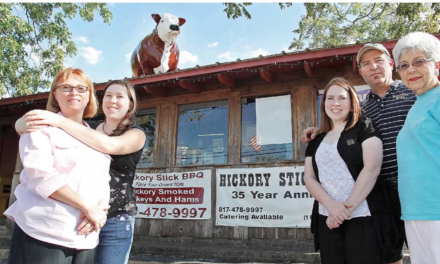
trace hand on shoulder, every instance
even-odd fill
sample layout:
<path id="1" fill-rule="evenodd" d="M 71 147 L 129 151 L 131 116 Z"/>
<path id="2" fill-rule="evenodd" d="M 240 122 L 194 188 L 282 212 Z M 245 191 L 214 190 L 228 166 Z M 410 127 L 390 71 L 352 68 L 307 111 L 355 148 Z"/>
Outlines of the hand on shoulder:
<path id="1" fill-rule="evenodd" d="M 301 142 L 306 143 L 308 143 L 314 139 L 315 139 L 316 135 L 317 135 L 318 129 L 317 127 L 309 127 L 305 129 L 304 130 L 301 135 Z"/>

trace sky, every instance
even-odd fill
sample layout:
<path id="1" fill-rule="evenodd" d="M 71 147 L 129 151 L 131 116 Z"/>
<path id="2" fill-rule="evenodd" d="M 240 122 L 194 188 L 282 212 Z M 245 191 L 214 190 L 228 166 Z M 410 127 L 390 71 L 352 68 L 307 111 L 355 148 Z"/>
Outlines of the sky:
<path id="1" fill-rule="evenodd" d="M 111 79 L 132 78 L 130 59 L 134 49 L 143 38 L 152 32 L 156 24 L 151 15 L 169 13 L 185 19 L 186 23 L 180 28 L 181 32 L 176 41 L 180 51 L 180 57 L 178 68 L 183 69 L 223 62 L 235 61 L 235 60 L 281 53 L 284 49 L 286 53 L 295 35 L 292 31 L 297 29 L 301 16 L 307 13 L 302 3 L 295 3 L 290 7 L 281 10 L 277 3 L 255 3 L 247 8 L 253 18 L 249 20 L 243 17 L 238 19 L 228 19 L 224 11 L 225 6 L 220 3 L 107 3 L 107 7 L 113 14 L 111 25 L 105 24 L 100 16 L 96 14 L 93 22 L 85 22 L 78 16 L 72 20 L 66 21 L 77 47 L 77 55 L 71 58 L 67 57 L 64 63 L 65 67 L 77 67 L 83 69 L 95 83 L 106 82 Z"/>

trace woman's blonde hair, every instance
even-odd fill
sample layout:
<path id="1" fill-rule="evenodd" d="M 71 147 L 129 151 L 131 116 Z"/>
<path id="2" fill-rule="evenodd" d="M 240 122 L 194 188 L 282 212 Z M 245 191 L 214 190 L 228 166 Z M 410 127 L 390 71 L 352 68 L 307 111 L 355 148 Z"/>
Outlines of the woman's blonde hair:
<path id="1" fill-rule="evenodd" d="M 353 85 L 348 81 L 343 78 L 337 77 L 331 80 L 325 87 L 323 95 L 321 99 L 321 105 L 320 109 L 321 115 L 321 121 L 318 133 L 327 133 L 333 129 L 333 123 L 331 119 L 327 114 L 325 110 L 325 102 L 328 90 L 331 86 L 335 85 L 339 86 L 348 92 L 350 99 L 350 111 L 345 120 L 345 121 L 349 122 L 345 130 L 352 128 L 358 121 L 362 115 L 359 97 Z"/>
<path id="2" fill-rule="evenodd" d="M 60 71 L 56 76 L 52 84 L 51 89 L 47 103 L 46 110 L 57 113 L 57 112 L 61 111 L 59 105 L 54 96 L 54 93 L 58 86 L 66 81 L 69 77 L 73 75 L 77 79 L 81 81 L 84 85 L 88 87 L 89 95 L 89 101 L 85 109 L 83 114 L 83 118 L 89 118 L 95 116 L 99 105 L 96 97 L 94 88 L 93 84 L 91 80 L 81 69 L 73 68 L 67 68 Z"/>

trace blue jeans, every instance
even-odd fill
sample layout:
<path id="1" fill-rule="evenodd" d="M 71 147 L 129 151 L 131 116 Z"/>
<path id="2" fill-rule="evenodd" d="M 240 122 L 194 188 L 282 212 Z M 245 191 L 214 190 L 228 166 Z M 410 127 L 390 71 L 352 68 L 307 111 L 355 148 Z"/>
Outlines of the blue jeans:
<path id="1" fill-rule="evenodd" d="M 106 223 L 101 230 L 99 240 L 99 244 L 97 247 L 96 255 L 95 264 L 119 264 L 128 263 L 129 255 L 133 238 L 133 234 L 134 224 L 135 219 L 133 216 L 123 215 L 119 215 L 112 218 L 107 219 Z"/>

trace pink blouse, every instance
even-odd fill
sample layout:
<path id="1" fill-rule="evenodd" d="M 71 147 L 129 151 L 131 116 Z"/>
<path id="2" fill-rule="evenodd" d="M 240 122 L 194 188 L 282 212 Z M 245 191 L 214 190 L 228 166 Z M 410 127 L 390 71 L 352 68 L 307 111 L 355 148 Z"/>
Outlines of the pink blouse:
<path id="1" fill-rule="evenodd" d="M 80 210 L 51 198 L 49 196 L 66 184 L 79 194 L 89 201 L 97 204 L 100 199 L 109 200 L 109 173 L 110 157 L 89 147 L 60 129 L 53 127 L 49 127 L 30 133 L 26 133 L 21 136 L 19 143 L 20 155 L 24 168 L 20 175 L 20 183 L 15 190 L 16 202 L 3 213 L 14 221 L 28 235 L 38 240 L 70 248 L 83 249 L 91 249 L 97 246 L 99 239 L 99 233 L 93 232 L 88 235 L 77 235 L 77 226 L 81 223 Z"/>

